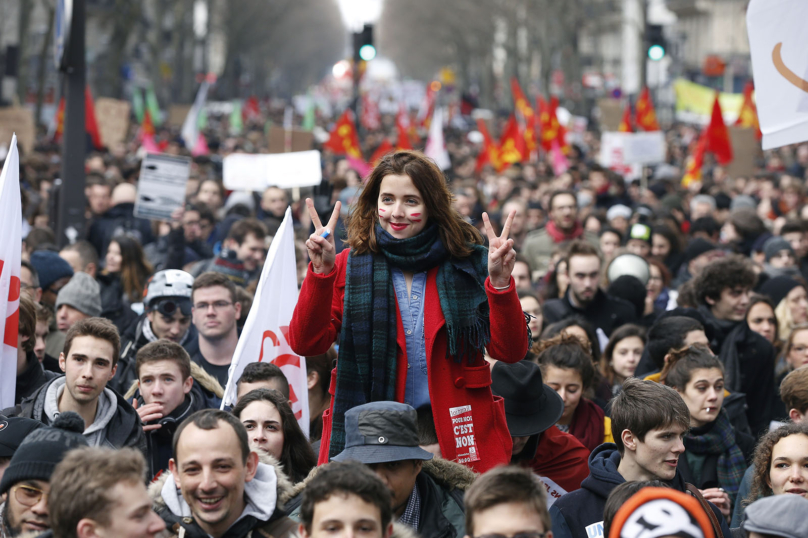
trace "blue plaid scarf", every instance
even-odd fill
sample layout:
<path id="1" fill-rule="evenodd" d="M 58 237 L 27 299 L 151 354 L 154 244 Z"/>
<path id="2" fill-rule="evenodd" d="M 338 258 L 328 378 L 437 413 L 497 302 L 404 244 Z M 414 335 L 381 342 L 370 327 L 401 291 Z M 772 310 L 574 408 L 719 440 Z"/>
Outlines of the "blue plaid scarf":
<path id="1" fill-rule="evenodd" d="M 719 485 L 728 493 L 732 501 L 734 501 L 747 466 L 743 453 L 737 445 L 735 438 L 735 433 L 726 411 L 722 408 L 712 427 L 706 432 L 700 435 L 696 435 L 691 431 L 685 435 L 684 444 L 687 450 L 697 454 L 719 454 L 717 469 Z"/>
<path id="2" fill-rule="evenodd" d="M 344 413 L 355 406 L 374 401 L 395 401 L 397 352 L 396 338 L 397 314 L 395 291 L 389 266 L 412 272 L 422 272 L 438 266 L 437 286 L 448 335 L 448 352 L 457 362 L 465 358 L 471 363 L 481 356 L 490 339 L 489 307 L 484 285 L 487 275 L 487 248 L 472 244 L 473 254 L 463 259 L 452 258 L 440 239 L 437 225 L 433 224 L 411 239 L 396 239 L 377 224 L 375 232 L 381 252 L 349 256 L 346 271 L 346 283 L 337 375 L 337 385 L 333 409 L 330 457 L 334 457 L 343 450 L 345 440 Z"/>

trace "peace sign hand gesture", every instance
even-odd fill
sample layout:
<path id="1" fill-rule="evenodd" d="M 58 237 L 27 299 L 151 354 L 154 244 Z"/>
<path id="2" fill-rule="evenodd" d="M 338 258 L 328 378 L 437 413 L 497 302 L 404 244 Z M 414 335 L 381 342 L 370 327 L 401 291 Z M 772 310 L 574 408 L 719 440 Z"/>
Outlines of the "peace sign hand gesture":
<path id="1" fill-rule="evenodd" d="M 512 210 L 508 216 L 503 228 L 501 235 L 497 236 L 494 231 L 487 213 L 482 215 L 489 244 L 488 267 L 489 275 L 492 285 L 496 288 L 501 288 L 509 286 L 511 274 L 514 268 L 516 259 L 516 253 L 513 248 L 514 244 L 513 240 L 508 238 L 511 226 L 517 210 Z"/>
<path id="2" fill-rule="evenodd" d="M 312 263 L 312 267 L 315 273 L 320 274 L 329 274 L 334 267 L 336 255 L 336 250 L 334 238 L 334 231 L 340 214 L 341 202 L 337 201 L 331 216 L 326 226 L 323 226 L 315 209 L 312 199 L 306 198 L 306 205 L 312 222 L 315 228 L 315 231 L 306 242 L 309 257 Z M 326 232 L 328 232 L 325 237 L 322 236 Z"/>

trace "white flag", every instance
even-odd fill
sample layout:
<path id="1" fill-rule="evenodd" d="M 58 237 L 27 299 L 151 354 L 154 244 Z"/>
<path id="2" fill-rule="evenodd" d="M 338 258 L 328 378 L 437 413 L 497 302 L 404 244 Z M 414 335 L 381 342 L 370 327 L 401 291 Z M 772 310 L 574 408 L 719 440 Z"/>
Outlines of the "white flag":
<path id="1" fill-rule="evenodd" d="M 19 311 L 21 252 L 22 217 L 19 178 L 19 158 L 16 135 L 13 135 L 0 178 L 0 260 L 0 313 L 3 313 L 0 333 L 2 344 L 0 351 L 0 409 L 13 406 L 15 397 L 19 319 Z"/>
<path id="2" fill-rule="evenodd" d="M 432 158 L 439 167 L 443 170 L 450 168 L 451 164 L 449 156 L 445 146 L 443 131 L 443 113 L 441 107 L 435 107 L 424 152 L 428 157 Z"/>
<path id="3" fill-rule="evenodd" d="M 199 88 L 193 104 L 186 117 L 181 130 L 181 135 L 185 143 L 186 149 L 191 150 L 197 146 L 199 132 L 198 125 L 198 120 L 199 116 L 202 111 L 206 101 L 209 85 L 207 81 L 203 81 Z"/>
<path id="4" fill-rule="evenodd" d="M 747 24 L 756 93 L 756 103 L 762 135 L 762 148 L 765 150 L 808 140 L 808 52 L 805 46 L 805 22 L 808 18 L 808 3 L 803 0 L 751 0 L 747 12 Z"/>
<path id="5" fill-rule="evenodd" d="M 221 408 L 234 405 L 236 398 L 236 384 L 247 364 L 255 362 L 271 362 L 281 368 L 289 383 L 291 405 L 300 426 L 308 438 L 309 431 L 308 391 L 305 358 L 294 353 L 289 345 L 287 336 L 290 322 L 298 299 L 297 270 L 291 209 L 287 208 L 284 219 L 272 241 L 256 292 L 254 300 L 237 345 L 229 371 L 229 376 Z"/>

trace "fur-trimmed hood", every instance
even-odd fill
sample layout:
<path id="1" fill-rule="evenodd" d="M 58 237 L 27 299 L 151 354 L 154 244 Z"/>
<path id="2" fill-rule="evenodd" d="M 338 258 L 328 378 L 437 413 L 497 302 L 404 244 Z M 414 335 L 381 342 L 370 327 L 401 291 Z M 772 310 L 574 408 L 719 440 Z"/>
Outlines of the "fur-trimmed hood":
<path id="1" fill-rule="evenodd" d="M 204 389 L 212 393 L 217 397 L 221 399 L 224 395 L 224 391 L 217 379 L 209 374 L 198 364 L 192 361 L 191 364 L 191 377 Z M 133 398 L 138 389 L 138 381 L 136 378 L 123 396 L 128 401 Z"/>
<path id="2" fill-rule="evenodd" d="M 293 484 L 283 471 L 282 465 L 272 456 L 266 453 L 258 452 L 260 463 L 273 467 L 276 478 L 277 486 L 277 495 L 276 508 L 283 509 L 286 502 L 291 498 L 291 494 L 293 490 Z M 148 492 L 153 504 L 154 509 L 159 512 L 167 507 L 166 502 L 163 498 L 162 491 L 171 474 L 166 472 L 148 486 Z"/>

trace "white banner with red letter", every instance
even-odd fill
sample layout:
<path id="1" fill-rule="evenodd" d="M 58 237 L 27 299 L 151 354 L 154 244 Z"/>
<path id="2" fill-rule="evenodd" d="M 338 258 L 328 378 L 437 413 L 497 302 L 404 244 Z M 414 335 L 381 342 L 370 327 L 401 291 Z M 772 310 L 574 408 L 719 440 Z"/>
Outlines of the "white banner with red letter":
<path id="1" fill-rule="evenodd" d="M 0 351 L 0 409 L 14 406 L 17 369 L 17 346 L 18 342 L 22 219 L 19 177 L 19 158 L 16 135 L 13 135 L 0 178 L 0 254 L 0 311 L 3 315 L 0 325 L 0 340 L 2 344 Z"/>
<path id="2" fill-rule="evenodd" d="M 308 438 L 309 428 L 308 391 L 305 358 L 297 355 L 292 351 L 287 339 L 289 326 L 298 298 L 297 271 L 291 209 L 287 208 L 284 219 L 272 241 L 257 288 L 254 300 L 237 345 L 231 365 L 222 407 L 234 405 L 236 400 L 236 384 L 247 364 L 254 362 L 271 362 L 280 367 L 289 382 L 290 390 L 290 403 L 301 428 Z"/>

